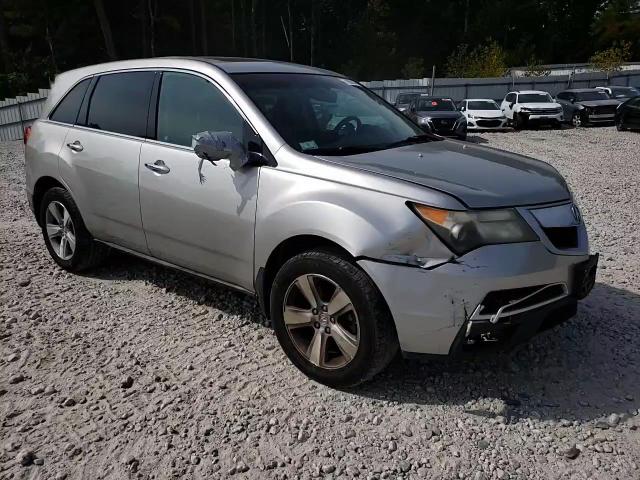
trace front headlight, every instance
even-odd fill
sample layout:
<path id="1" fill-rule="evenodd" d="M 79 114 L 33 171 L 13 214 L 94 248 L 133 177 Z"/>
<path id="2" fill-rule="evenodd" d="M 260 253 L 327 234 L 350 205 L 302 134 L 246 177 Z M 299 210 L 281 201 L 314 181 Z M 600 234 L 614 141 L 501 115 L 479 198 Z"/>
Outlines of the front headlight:
<path id="1" fill-rule="evenodd" d="M 531 228 L 514 209 L 467 211 L 457 211 L 440 209 L 418 204 L 409 204 L 412 209 L 454 253 L 461 255 L 484 245 L 535 241 L 539 238 Z"/>
<path id="2" fill-rule="evenodd" d="M 523 112 L 530 112 L 531 110 L 531 109 L 526 107 L 522 107 L 520 110 Z"/>
<path id="3" fill-rule="evenodd" d="M 471 114 L 469 114 L 466 116 L 470 119 L 475 119 L 475 116 Z"/>

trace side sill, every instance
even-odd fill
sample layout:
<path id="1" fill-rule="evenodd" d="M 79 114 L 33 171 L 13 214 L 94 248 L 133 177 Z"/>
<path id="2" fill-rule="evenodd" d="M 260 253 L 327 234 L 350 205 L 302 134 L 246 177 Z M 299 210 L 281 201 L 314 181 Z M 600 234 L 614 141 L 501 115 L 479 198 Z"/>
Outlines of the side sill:
<path id="1" fill-rule="evenodd" d="M 146 254 L 141 253 L 115 244 L 97 239 L 93 240 L 115 249 L 163 266 L 184 272 L 207 280 L 233 289 L 252 296 L 256 295 L 255 293 L 243 287 L 194 271 L 171 263 Z"/>

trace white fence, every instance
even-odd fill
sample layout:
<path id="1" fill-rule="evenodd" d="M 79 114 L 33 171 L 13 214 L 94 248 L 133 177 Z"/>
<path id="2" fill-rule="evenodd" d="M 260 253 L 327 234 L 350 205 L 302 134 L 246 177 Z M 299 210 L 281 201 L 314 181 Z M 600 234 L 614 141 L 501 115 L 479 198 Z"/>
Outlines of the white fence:
<path id="1" fill-rule="evenodd" d="M 466 98 L 482 98 L 502 100 L 508 91 L 519 90 L 544 90 L 554 96 L 561 91 L 568 88 L 589 88 L 597 86 L 617 85 L 622 86 L 640 86 L 640 71 L 624 71 L 613 74 L 607 80 L 607 74 L 603 72 L 582 73 L 573 75 L 529 77 L 464 78 L 436 78 L 433 83 L 433 94 L 459 101 Z M 362 83 L 389 102 L 393 103 L 399 93 L 431 93 L 431 78 L 422 79 L 371 81 Z"/>
<path id="2" fill-rule="evenodd" d="M 29 93 L 24 96 L 19 96 L 13 99 L 6 99 L 0 102 L 0 141 L 23 139 L 24 129 L 40 116 L 43 107 L 49 93 L 49 89 L 39 89 L 39 93 Z"/>

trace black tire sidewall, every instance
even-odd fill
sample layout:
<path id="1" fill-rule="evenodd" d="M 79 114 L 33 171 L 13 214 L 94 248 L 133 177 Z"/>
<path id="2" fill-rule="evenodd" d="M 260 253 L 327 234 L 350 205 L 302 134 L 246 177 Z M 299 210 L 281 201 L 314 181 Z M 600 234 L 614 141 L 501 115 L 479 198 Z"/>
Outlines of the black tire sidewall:
<path id="1" fill-rule="evenodd" d="M 40 210 L 39 217 L 44 241 L 47 249 L 50 255 L 57 264 L 66 270 L 72 271 L 79 270 L 88 251 L 91 246 L 92 240 L 85 227 L 78 209 L 69 192 L 58 186 L 47 191 L 44 195 L 40 204 Z M 54 250 L 48 237 L 46 229 L 46 211 L 49 205 L 53 200 L 61 203 L 68 211 L 73 223 L 76 240 L 76 246 L 73 255 L 70 259 L 66 260 L 59 257 Z"/>
<path id="2" fill-rule="evenodd" d="M 338 388 L 351 386 L 361 382 L 366 376 L 376 352 L 377 325 L 376 316 L 386 314 L 380 307 L 379 298 L 371 299 L 381 295 L 367 276 L 368 285 L 363 285 L 367 291 L 363 291 L 362 276 L 359 283 L 354 277 L 354 271 L 360 268 L 341 258 L 328 253 L 310 252 L 314 256 L 302 254 L 294 257 L 284 264 L 276 276 L 271 293 L 271 315 L 276 335 L 281 346 L 293 364 L 309 377 L 326 385 Z M 323 275 L 335 282 L 342 288 L 352 301 L 358 316 L 360 332 L 360 342 L 355 358 L 344 367 L 333 370 L 322 369 L 311 364 L 299 353 L 288 334 L 283 318 L 282 308 L 287 290 L 293 281 L 300 276 L 313 273 Z M 360 275 L 367 275 L 363 272 L 359 271 Z"/>

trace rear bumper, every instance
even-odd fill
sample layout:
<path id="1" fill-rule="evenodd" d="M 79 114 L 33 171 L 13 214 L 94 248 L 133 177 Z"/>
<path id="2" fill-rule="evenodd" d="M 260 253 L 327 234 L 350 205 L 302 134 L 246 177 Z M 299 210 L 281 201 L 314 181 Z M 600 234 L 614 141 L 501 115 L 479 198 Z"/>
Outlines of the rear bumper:
<path id="1" fill-rule="evenodd" d="M 576 267 L 589 259 L 589 255 L 554 255 L 540 242 L 485 246 L 456 260 L 429 270 L 363 260 L 359 263 L 375 282 L 385 298 L 393 316 L 401 348 L 405 353 L 451 355 L 458 353 L 461 340 L 465 348 L 476 343 L 483 333 L 490 344 L 500 329 L 509 330 L 509 339 L 528 338 L 558 319 L 565 320 L 575 313 L 575 305 L 582 281 L 576 281 Z M 491 321 L 476 315 L 483 302 L 490 293 L 538 287 L 553 284 L 563 285 L 565 294 L 553 296 L 551 303 L 545 303 L 538 307 L 534 304 L 530 310 L 514 309 L 514 314 L 505 314 L 484 333 L 481 329 Z M 514 338 L 512 326 L 517 323 L 525 326 Z"/>

